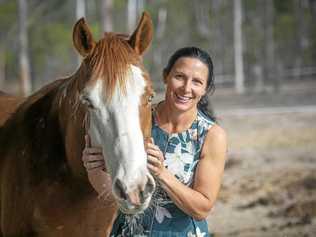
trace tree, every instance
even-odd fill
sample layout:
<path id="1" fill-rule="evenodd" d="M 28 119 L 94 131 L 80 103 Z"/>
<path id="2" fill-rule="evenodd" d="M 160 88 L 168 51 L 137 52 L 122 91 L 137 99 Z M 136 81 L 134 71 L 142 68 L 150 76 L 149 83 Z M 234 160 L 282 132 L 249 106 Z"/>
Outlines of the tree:
<path id="1" fill-rule="evenodd" d="M 264 3 L 264 29 L 265 29 L 264 33 L 265 51 L 265 62 L 264 73 L 268 78 L 271 81 L 276 80 L 275 71 L 275 50 L 274 29 L 274 7 L 273 0 L 265 0 Z"/>
<path id="2" fill-rule="evenodd" d="M 3 89 L 4 88 L 5 74 L 5 53 L 4 49 L 0 43 L 0 89 Z"/>
<path id="3" fill-rule="evenodd" d="M 235 86 L 237 93 L 241 94 L 245 92 L 244 83 L 244 76 L 243 61 L 242 30 L 242 4 L 241 0 L 235 0 L 234 3 L 234 51 L 235 71 Z"/>
<path id="4" fill-rule="evenodd" d="M 86 13 L 85 4 L 85 0 L 76 0 L 76 19 L 81 19 L 79 18 L 85 17 L 85 11 Z"/>
<path id="5" fill-rule="evenodd" d="M 85 0 L 76 0 L 76 18 L 77 20 L 83 17 L 85 17 L 86 9 Z M 81 56 L 79 54 L 77 57 L 78 65 L 80 65 L 82 60 Z"/>
<path id="6" fill-rule="evenodd" d="M 127 7 L 127 24 L 128 32 L 131 34 L 136 25 L 137 19 L 140 15 L 144 8 L 144 0 L 128 0 Z"/>
<path id="7" fill-rule="evenodd" d="M 210 4 L 207 2 L 193 1 L 193 6 L 194 6 L 196 22 L 197 22 L 196 28 L 200 35 L 206 38 L 210 38 L 211 33 L 209 23 L 209 13 L 211 10 L 211 4 Z"/>
<path id="8" fill-rule="evenodd" d="M 27 25 L 27 0 L 19 0 L 19 52 L 20 66 L 20 70 L 21 94 L 25 96 L 31 93 L 31 89 L 30 65 L 28 51 L 28 46 Z"/>
<path id="9" fill-rule="evenodd" d="M 113 9 L 113 0 L 102 0 L 101 3 L 102 4 L 101 11 L 101 21 L 102 31 L 105 32 L 109 32 L 113 31 L 112 15 Z"/>
<path id="10" fill-rule="evenodd" d="M 293 5 L 294 11 L 294 16 L 297 23 L 296 26 L 297 33 L 296 36 L 297 37 L 295 41 L 296 43 L 295 52 L 296 50 L 297 55 L 295 58 L 295 63 L 294 67 L 297 71 L 298 77 L 301 77 L 303 64 L 304 52 L 308 46 L 309 45 L 308 28 L 308 21 L 306 21 L 306 19 L 304 15 L 306 8 L 308 8 L 308 3 L 305 1 L 300 0 L 302 1 L 295 1 L 293 2 L 294 6 Z"/>

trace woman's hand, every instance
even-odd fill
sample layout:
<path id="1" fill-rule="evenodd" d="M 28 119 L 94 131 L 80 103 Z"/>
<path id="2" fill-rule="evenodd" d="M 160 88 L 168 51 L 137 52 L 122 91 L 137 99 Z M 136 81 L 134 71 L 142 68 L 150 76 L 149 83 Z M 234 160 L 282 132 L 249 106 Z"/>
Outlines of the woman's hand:
<path id="1" fill-rule="evenodd" d="M 89 181 L 92 186 L 97 192 L 99 194 L 99 198 L 101 198 L 106 201 L 108 200 L 112 200 L 113 198 L 111 194 L 111 179 L 110 174 L 106 173 L 104 157 L 103 156 L 101 147 L 91 147 L 91 143 L 89 135 L 85 135 L 85 147 L 82 153 L 82 160 L 85 167 L 87 171 Z"/>
<path id="2" fill-rule="evenodd" d="M 82 159 L 84 166 L 88 172 L 101 170 L 105 171 L 105 165 L 104 158 L 102 152 L 102 148 L 100 147 L 91 147 L 91 141 L 89 135 L 85 135 L 85 147 L 82 153 Z"/>
<path id="3" fill-rule="evenodd" d="M 167 171 L 167 170 L 164 166 L 164 157 L 162 152 L 159 148 L 159 147 L 154 144 L 152 143 L 154 142 L 150 142 L 148 143 L 147 144 L 147 148 L 148 162 L 147 166 L 150 171 L 155 177 L 159 178 L 163 173 Z"/>

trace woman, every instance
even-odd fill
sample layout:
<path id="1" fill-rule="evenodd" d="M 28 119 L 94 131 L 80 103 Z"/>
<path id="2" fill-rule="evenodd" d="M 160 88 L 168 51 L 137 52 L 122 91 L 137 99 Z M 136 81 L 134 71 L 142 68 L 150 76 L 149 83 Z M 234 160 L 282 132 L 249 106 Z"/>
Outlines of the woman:
<path id="1" fill-rule="evenodd" d="M 205 51 L 195 47 L 181 48 L 173 54 L 163 72 L 163 79 L 166 86 L 165 100 L 153 108 L 153 120 L 152 133 L 154 144 L 147 143 L 148 168 L 155 177 L 158 186 L 151 205 L 141 217 L 131 220 L 130 216 L 120 213 L 114 224 L 111 236 L 199 236 L 209 236 L 206 218 L 214 204 L 220 188 L 221 178 L 223 174 L 226 155 L 226 135 L 224 130 L 216 124 L 211 112 L 207 109 L 208 101 L 207 97 L 214 90 L 213 65 L 211 58 Z M 101 160 L 94 164 L 94 167 L 103 167 L 102 153 L 95 154 L 97 148 L 86 148 L 83 153 L 83 158 L 86 168 L 89 161 Z M 94 149 L 92 153 L 88 151 Z"/>

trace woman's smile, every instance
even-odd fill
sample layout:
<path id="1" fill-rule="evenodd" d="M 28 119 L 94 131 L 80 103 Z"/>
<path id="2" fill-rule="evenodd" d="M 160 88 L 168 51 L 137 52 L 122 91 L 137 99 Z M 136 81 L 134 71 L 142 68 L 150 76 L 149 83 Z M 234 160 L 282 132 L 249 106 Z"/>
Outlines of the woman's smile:
<path id="1" fill-rule="evenodd" d="M 194 98 L 190 96 L 183 96 L 176 93 L 175 92 L 175 96 L 177 100 L 177 102 L 181 103 L 185 103 L 184 104 L 189 102 Z"/>

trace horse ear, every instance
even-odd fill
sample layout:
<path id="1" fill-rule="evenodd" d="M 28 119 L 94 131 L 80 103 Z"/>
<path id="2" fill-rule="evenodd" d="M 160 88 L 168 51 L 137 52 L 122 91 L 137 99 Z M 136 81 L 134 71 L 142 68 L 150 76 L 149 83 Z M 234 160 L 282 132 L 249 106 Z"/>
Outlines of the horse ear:
<path id="1" fill-rule="evenodd" d="M 78 20 L 74 27 L 73 32 L 73 43 L 75 47 L 81 56 L 85 57 L 86 56 L 92 51 L 95 46 L 95 42 L 94 42 L 92 34 L 89 27 L 86 22 L 84 18 L 82 18 Z"/>
<path id="2" fill-rule="evenodd" d="M 153 24 L 150 16 L 147 12 L 143 12 L 142 16 L 140 20 L 136 29 L 128 41 L 131 46 L 139 55 L 143 54 L 146 49 L 147 49 L 151 42 L 153 37 Z"/>

